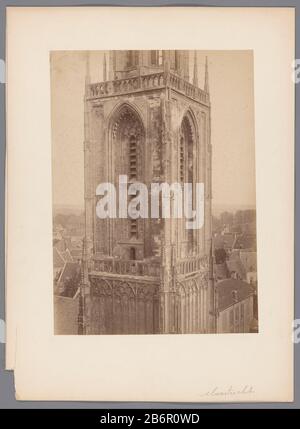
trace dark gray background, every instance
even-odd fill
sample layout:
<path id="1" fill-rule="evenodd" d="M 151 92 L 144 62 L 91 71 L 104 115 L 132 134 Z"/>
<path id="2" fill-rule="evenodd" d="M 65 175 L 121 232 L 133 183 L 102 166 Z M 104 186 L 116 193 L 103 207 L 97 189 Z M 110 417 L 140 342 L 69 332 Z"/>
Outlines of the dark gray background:
<path id="1" fill-rule="evenodd" d="M 97 402 L 32 402 L 16 401 L 14 395 L 14 384 L 13 371 L 4 371 L 5 363 L 5 345 L 0 343 L 0 408 L 110 408 L 218 408 L 300 408 L 300 373 L 299 369 L 300 353 L 300 343 L 295 345 L 295 402 L 291 404 L 287 403 L 281 404 L 272 403 L 248 404 L 209 404 L 187 403 L 173 403 Z M 221 6 L 292 7 L 296 7 L 296 41 L 299 40 L 300 32 L 300 0 L 288 1 L 272 1 L 268 0 L 258 1 L 227 1 L 221 0 L 209 1 L 151 0 L 125 0 L 95 1 L 65 0 L 58 1 L 40 0 L 31 1 L 21 0 L 0 0 L 0 58 L 5 60 L 5 7 L 10 6 L 100 6 L 107 5 L 128 6 Z M 0 82 L 0 169 L 1 173 L 0 180 L 0 216 L 1 222 L 0 239 L 0 319 L 5 319 L 4 283 L 4 200 L 5 156 L 5 85 Z M 295 157 L 296 167 L 296 189 L 295 193 L 296 201 L 296 217 L 299 211 L 299 196 L 300 182 L 298 186 L 300 166 L 299 138 L 300 134 L 300 120 L 299 116 L 295 127 L 296 135 L 296 153 Z M 295 308 L 295 319 L 300 318 L 299 281 L 300 270 L 296 258 L 295 285 L 296 301 Z M 300 234 L 298 228 L 295 229 L 295 250 L 297 259 Z M 300 82 L 296 87 L 296 107 L 300 100 Z M 296 43 L 296 49 L 295 58 L 300 58 L 300 50 L 299 43 Z M 295 226 L 297 225 L 297 216 Z"/>

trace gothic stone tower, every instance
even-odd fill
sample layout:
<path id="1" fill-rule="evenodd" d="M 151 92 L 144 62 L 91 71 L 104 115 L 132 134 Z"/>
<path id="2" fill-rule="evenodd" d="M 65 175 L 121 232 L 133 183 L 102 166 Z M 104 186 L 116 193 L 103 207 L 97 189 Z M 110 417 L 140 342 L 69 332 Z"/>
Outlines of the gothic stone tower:
<path id="1" fill-rule="evenodd" d="M 86 290 L 85 322 L 87 334 L 205 333 L 211 332 L 213 292 L 210 286 L 208 264 L 211 233 L 211 155 L 210 132 L 210 106 L 207 65 L 205 71 L 204 89 L 198 88 L 198 77 L 197 62 L 195 53 L 193 84 L 189 82 L 189 51 L 111 51 L 109 55 L 109 77 L 107 81 L 107 64 L 104 56 L 103 82 L 91 83 L 87 72 L 85 99 L 85 200 L 87 265 L 89 286 Z M 127 174 L 130 182 L 138 181 L 150 186 L 150 182 L 185 183 L 204 183 L 205 195 L 205 220 L 202 229 L 188 230 L 185 226 L 186 219 L 98 218 L 96 214 L 97 197 L 96 190 L 98 184 L 105 182 L 113 183 L 118 187 L 119 175 Z"/>

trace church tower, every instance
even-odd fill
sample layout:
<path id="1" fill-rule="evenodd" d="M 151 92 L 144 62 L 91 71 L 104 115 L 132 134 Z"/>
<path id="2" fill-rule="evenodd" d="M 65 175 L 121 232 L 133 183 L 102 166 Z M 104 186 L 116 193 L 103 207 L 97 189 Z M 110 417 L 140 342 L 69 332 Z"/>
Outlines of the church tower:
<path id="1" fill-rule="evenodd" d="M 91 83 L 88 66 L 85 93 L 85 169 L 86 263 L 89 291 L 86 308 L 86 334 L 103 334 L 206 333 L 213 331 L 213 314 L 209 275 L 209 264 L 211 229 L 211 154 L 210 131 L 210 104 L 207 60 L 204 69 L 203 90 L 199 86 L 197 54 L 187 51 L 110 51 L 108 55 L 104 53 L 102 82 Z M 181 184 L 192 183 L 194 193 L 196 183 L 204 183 L 204 226 L 199 229 L 186 229 L 186 218 L 160 218 L 137 219 L 122 217 L 100 219 L 95 212 L 99 197 L 95 194 L 98 184 L 109 182 L 118 187 L 120 175 L 127 175 L 129 183 L 141 182 L 150 189 L 151 183 Z M 190 83 L 190 67 L 193 78 Z"/>

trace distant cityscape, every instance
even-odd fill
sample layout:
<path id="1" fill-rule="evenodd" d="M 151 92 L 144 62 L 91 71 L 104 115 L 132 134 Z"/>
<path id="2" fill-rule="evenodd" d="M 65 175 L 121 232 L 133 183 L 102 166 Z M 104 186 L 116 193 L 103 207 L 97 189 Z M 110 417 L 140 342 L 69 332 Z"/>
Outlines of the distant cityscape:
<path id="1" fill-rule="evenodd" d="M 243 332 L 258 332 L 257 277 L 256 224 L 256 212 L 253 208 L 244 210 L 224 211 L 212 215 L 213 273 L 215 285 L 218 292 L 218 333 Z M 53 258 L 54 294 L 57 301 L 64 300 L 64 307 L 66 311 L 55 320 L 63 319 L 63 324 L 68 333 L 77 333 L 78 301 L 81 277 L 81 266 L 83 254 L 84 222 L 84 210 L 79 207 L 55 207 L 53 221 Z"/>

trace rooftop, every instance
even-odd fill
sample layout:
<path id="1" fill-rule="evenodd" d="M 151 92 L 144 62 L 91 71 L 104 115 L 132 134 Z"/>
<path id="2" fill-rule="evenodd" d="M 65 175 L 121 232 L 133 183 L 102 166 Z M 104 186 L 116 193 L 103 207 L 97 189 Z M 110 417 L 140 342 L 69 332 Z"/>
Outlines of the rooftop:
<path id="1" fill-rule="evenodd" d="M 220 312 L 231 306 L 235 303 L 240 302 L 246 299 L 253 294 L 253 287 L 247 283 L 243 281 L 234 279 L 225 279 L 227 280 L 222 280 L 216 284 L 217 291 L 218 297 L 218 308 Z M 235 298 L 238 300 L 236 302 Z"/>

